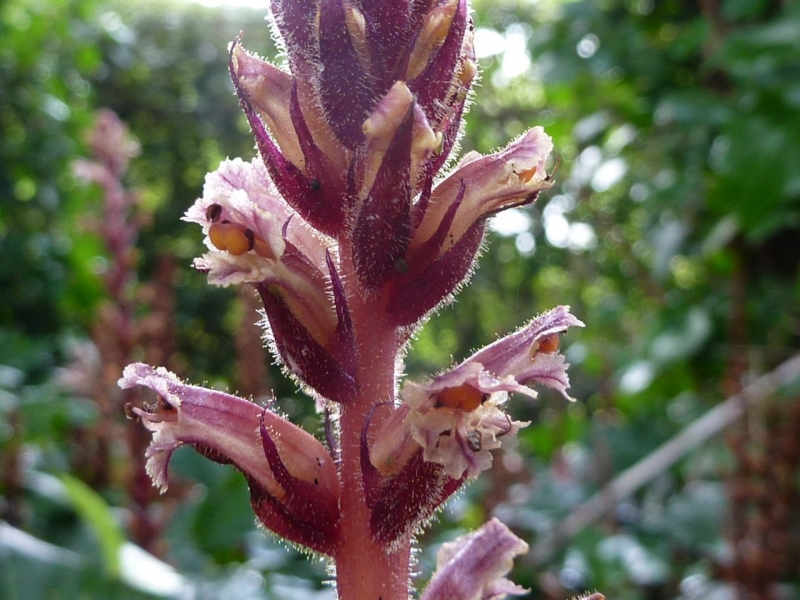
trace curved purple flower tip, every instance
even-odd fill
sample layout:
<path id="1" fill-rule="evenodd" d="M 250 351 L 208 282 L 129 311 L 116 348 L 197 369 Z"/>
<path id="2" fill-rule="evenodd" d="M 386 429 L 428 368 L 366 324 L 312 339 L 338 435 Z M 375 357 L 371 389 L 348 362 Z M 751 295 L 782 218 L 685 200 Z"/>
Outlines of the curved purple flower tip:
<path id="1" fill-rule="evenodd" d="M 168 370 L 138 363 L 126 366 L 118 385 L 124 389 L 142 385 L 157 393 L 157 403 L 141 407 L 129 406 L 126 410 L 154 434 L 146 453 L 147 461 L 146 469 L 153 482 L 162 492 L 167 489 L 169 460 L 175 449 L 182 445 L 190 445 L 209 458 L 224 464 L 231 463 L 246 476 L 251 488 L 251 500 L 257 515 L 265 526 L 279 535 L 317 551 L 330 553 L 335 542 L 338 516 L 339 482 L 335 464 L 329 452 L 310 434 L 271 411 L 243 399 L 217 391 L 186 384 Z"/>
<path id="2" fill-rule="evenodd" d="M 529 592 L 503 577 L 511 569 L 514 557 L 526 553 L 529 545 L 519 538 L 497 519 L 493 518 L 476 531 L 461 537 L 450 543 L 444 544 L 437 554 L 437 569 L 420 600 L 486 600 L 503 598 L 507 595 L 521 595 Z"/>
<path id="3" fill-rule="evenodd" d="M 496 341 L 465 360 L 459 368 L 474 363 L 480 363 L 489 372 L 497 377 L 504 378 L 510 375 L 520 386 L 528 389 L 524 394 L 535 397 L 535 392 L 528 387 L 532 385 L 544 385 L 558 391 L 569 400 L 573 399 L 566 393 L 569 386 L 569 380 L 566 370 L 568 366 L 563 355 L 558 352 L 560 335 L 564 334 L 571 327 L 585 327 L 584 323 L 569 312 L 569 306 L 558 306 L 537 316 L 515 332 Z"/>

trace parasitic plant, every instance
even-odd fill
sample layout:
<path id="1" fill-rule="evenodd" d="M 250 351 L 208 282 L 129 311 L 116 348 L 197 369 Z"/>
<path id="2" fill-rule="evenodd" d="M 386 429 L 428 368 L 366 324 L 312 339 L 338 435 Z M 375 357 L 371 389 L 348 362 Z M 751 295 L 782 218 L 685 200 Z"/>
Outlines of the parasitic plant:
<path id="1" fill-rule="evenodd" d="M 186 384 L 165 369 L 136 364 L 126 367 L 120 386 L 147 386 L 158 394 L 158 403 L 130 409 L 154 435 L 148 451 L 148 471 L 157 487 L 166 488 L 169 457 L 178 446 L 188 443 L 213 460 L 232 464 L 248 478 L 253 509 L 262 526 L 293 543 L 329 557 L 335 569 L 337 593 L 342 600 L 406 600 L 410 595 L 411 546 L 420 527 L 459 487 L 492 465 L 491 451 L 528 423 L 513 420 L 503 409 L 510 392 L 536 397 L 535 385 L 550 386 L 568 397 L 565 359 L 558 351 L 558 334 L 582 323 L 561 306 L 542 314 L 514 333 L 482 349 L 457 366 L 426 381 L 399 383 L 405 346 L 430 313 L 449 301 L 470 275 L 482 244 L 487 219 L 502 209 L 528 204 L 553 183 L 544 168 L 553 143 L 539 126 L 529 130 L 505 148 L 486 157 L 471 152 L 444 173 L 458 140 L 476 69 L 467 0 L 271 0 L 275 31 L 285 52 L 287 67 L 282 69 L 244 50 L 238 38 L 230 47 L 230 71 L 237 94 L 254 135 L 259 155 L 251 161 L 228 160 L 207 177 L 203 196 L 188 210 L 184 219 L 202 226 L 208 251 L 194 262 L 213 285 L 251 285 L 263 302 L 269 346 L 286 371 L 338 425 L 326 445 L 268 408 L 231 395 Z M 438 570 L 422 598 L 428 600 L 491 598 L 524 591 L 503 578 L 513 558 L 528 546 L 494 519 L 478 531 L 441 549 Z"/>

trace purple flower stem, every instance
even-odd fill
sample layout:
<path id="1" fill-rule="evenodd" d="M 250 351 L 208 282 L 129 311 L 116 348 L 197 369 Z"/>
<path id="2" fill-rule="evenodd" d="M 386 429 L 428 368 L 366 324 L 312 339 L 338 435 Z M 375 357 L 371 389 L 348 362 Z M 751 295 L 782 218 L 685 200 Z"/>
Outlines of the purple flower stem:
<path id="1" fill-rule="evenodd" d="M 340 600 L 407 600 L 409 596 L 410 535 L 393 546 L 392 553 L 376 541 L 370 529 L 371 512 L 367 505 L 362 480 L 360 457 L 361 447 L 361 434 L 372 407 L 376 404 L 393 398 L 395 382 L 395 359 L 398 346 L 396 331 L 393 326 L 383 321 L 373 299 L 352 295 L 348 300 L 355 328 L 356 343 L 362 358 L 358 375 L 359 388 L 354 402 L 343 404 L 340 417 L 341 437 L 341 479 L 342 485 L 340 527 L 340 538 L 335 553 L 338 595 Z M 342 260 L 343 282 L 356 281 L 356 274 L 352 262 Z M 373 416 L 374 427 L 379 425 L 383 411 L 377 411 Z M 352 256 L 344 247 L 341 256 L 346 257 Z"/>

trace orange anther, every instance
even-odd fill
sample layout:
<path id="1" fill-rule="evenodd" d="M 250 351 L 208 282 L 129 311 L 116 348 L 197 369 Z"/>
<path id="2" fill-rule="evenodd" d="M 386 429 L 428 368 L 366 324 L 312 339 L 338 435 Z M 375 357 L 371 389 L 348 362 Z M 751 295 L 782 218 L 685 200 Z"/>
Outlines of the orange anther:
<path id="1" fill-rule="evenodd" d="M 560 339 L 559 334 L 555 333 L 547 336 L 540 340 L 539 352 L 544 353 L 552 353 L 558 351 Z"/>
<path id="2" fill-rule="evenodd" d="M 490 396 L 468 384 L 463 384 L 459 386 L 451 388 L 447 388 L 439 393 L 437 399 L 436 407 L 445 407 L 470 412 L 476 409 Z"/>
<path id="3" fill-rule="evenodd" d="M 529 351 L 530 358 L 533 359 L 537 353 L 549 354 L 556 352 L 559 347 L 560 337 L 558 333 L 553 333 L 545 336 L 532 344 Z"/>
<path id="4" fill-rule="evenodd" d="M 231 255 L 238 256 L 244 254 L 250 250 L 253 246 L 252 231 L 249 237 L 247 234 L 249 230 L 242 231 L 238 228 L 234 226 L 226 230 L 225 237 L 226 249 Z"/>
<path id="5" fill-rule="evenodd" d="M 226 250 L 225 237 L 224 232 L 227 228 L 227 224 L 213 223 L 209 228 L 208 235 L 213 246 L 220 250 Z"/>
<path id="6" fill-rule="evenodd" d="M 234 223 L 226 222 L 218 222 L 211 225 L 208 233 L 211 243 L 219 250 L 226 251 L 235 256 L 241 255 L 254 248 L 254 236 L 252 231 Z"/>

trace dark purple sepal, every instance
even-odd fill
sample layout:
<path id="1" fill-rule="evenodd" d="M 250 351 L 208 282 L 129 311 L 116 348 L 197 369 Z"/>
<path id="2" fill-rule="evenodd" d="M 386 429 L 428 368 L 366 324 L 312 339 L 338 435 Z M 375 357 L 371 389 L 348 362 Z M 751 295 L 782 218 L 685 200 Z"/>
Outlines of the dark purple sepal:
<path id="1" fill-rule="evenodd" d="M 260 425 L 260 433 L 265 456 L 276 479 L 285 492 L 285 496 L 277 500 L 298 531 L 303 536 L 303 540 L 293 540 L 320 551 L 329 553 L 336 541 L 339 513 L 338 500 L 316 480 L 308 481 L 292 476 L 282 460 L 272 434 L 262 418 Z M 328 548 L 323 550 L 318 547 Z"/>
<path id="2" fill-rule="evenodd" d="M 335 536 L 332 540 L 330 534 L 323 530 L 315 528 L 291 512 L 274 497 L 269 494 L 264 488 L 251 478 L 246 476 L 250 489 L 250 495 L 251 505 L 258 520 L 268 529 L 280 537 L 323 554 L 332 555 L 335 547 Z"/>
<path id="3" fill-rule="evenodd" d="M 300 486 L 290 492 L 285 482 L 293 479 L 281 461 L 273 442 L 270 453 L 265 444 L 264 451 L 271 469 L 282 487 L 287 490 L 287 495 L 282 502 L 270 494 L 256 479 L 240 469 L 244 475 L 250 489 L 250 502 L 259 521 L 268 529 L 280 537 L 318 552 L 331 555 L 335 541 L 338 518 L 338 506 L 333 498 L 336 514 L 331 514 L 329 499 L 313 503 L 313 511 L 304 495 L 307 490 Z M 200 444 L 190 444 L 194 449 L 205 458 L 224 465 L 235 464 L 231 459 L 217 451 Z M 323 513 L 328 517 L 325 521 L 316 515 Z M 312 515 L 311 521 L 304 517 L 306 513 Z M 320 490 L 326 496 L 332 499 L 331 494 Z M 262 441 L 265 436 L 262 419 Z M 322 527 L 318 527 L 315 521 L 322 521 Z M 281 463 L 278 470 L 272 463 Z"/>
<path id="4" fill-rule="evenodd" d="M 397 263 L 404 256 L 410 236 L 411 187 L 410 183 L 412 134 L 414 119 L 413 102 L 396 132 L 383 159 L 370 192 L 360 208 L 353 233 L 354 260 L 359 279 L 366 290 L 375 290 L 385 283 L 397 270 Z"/>
<path id="5" fill-rule="evenodd" d="M 456 480 L 447 475 L 442 466 L 436 463 L 425 461 L 421 449 L 408 462 L 401 472 L 394 476 L 381 481 L 372 493 L 374 501 L 371 507 L 370 528 L 374 539 L 387 548 L 391 548 L 398 542 L 416 530 L 421 524 L 432 516 L 438 507 L 462 485 L 464 478 Z"/>
<path id="6" fill-rule="evenodd" d="M 358 367 L 358 355 L 351 315 L 348 306 L 346 294 L 331 254 L 328 250 L 326 254 L 326 260 L 331 280 L 331 286 L 337 317 L 337 325 L 335 337 L 336 353 L 347 372 L 355 373 Z"/>
<path id="7" fill-rule="evenodd" d="M 346 23 L 344 0 L 321 0 L 321 12 L 324 16 L 319 23 L 319 37 L 320 59 L 323 65 L 319 75 L 319 95 L 322 106 L 335 135 L 342 145 L 351 150 L 358 148 L 364 141 L 362 126 L 370 111 L 385 90 L 375 90 L 375 82 L 369 73 L 364 70 L 351 40 Z"/>
<path id="8" fill-rule="evenodd" d="M 286 46 L 288 58 L 293 71 L 299 66 L 304 73 L 308 70 L 306 64 L 318 60 L 318 45 L 314 25 L 320 0 L 272 0 L 271 9 L 277 25 Z M 298 59 L 302 59 L 305 64 L 297 65 Z"/>
<path id="9" fill-rule="evenodd" d="M 340 200 L 331 202 L 329 198 L 330 192 L 322 187 L 318 181 L 306 176 L 298 167 L 285 158 L 269 135 L 265 126 L 247 98 L 246 92 L 240 87 L 231 62 L 230 72 L 242 108 L 250 125 L 257 147 L 271 178 L 284 199 L 313 227 L 321 232 L 335 237 L 340 231 L 343 221 L 343 208 Z"/>
<path id="10" fill-rule="evenodd" d="M 453 149 L 458 141 L 462 122 L 462 117 L 466 102 L 466 94 L 456 106 L 452 107 L 449 113 L 437 127 L 443 134 L 443 143 L 440 152 L 434 156 L 428 163 L 430 172 L 436 174 L 443 167 Z"/>
<path id="11" fill-rule="evenodd" d="M 290 103 L 290 114 L 298 140 L 306 162 L 306 173 L 315 196 L 314 200 L 315 204 L 323 205 L 314 209 L 322 214 L 329 222 L 324 225 L 327 229 L 326 233 L 335 237 L 343 230 L 345 219 L 345 188 L 346 182 L 339 170 L 315 143 L 311 132 L 303 115 L 299 102 L 296 81 L 292 88 Z"/>
<path id="12" fill-rule="evenodd" d="M 426 167 L 426 171 L 425 178 L 422 184 L 419 198 L 414 204 L 411 211 L 411 220 L 410 224 L 412 231 L 416 231 L 423 219 L 426 210 L 429 204 L 433 186 L 434 176 L 434 171 Z"/>
<path id="13" fill-rule="evenodd" d="M 318 343 L 291 311 L 278 293 L 273 291 L 269 284 L 255 284 L 263 303 L 277 350 L 287 369 L 301 381 L 329 400 L 343 403 L 349 401 L 356 393 L 356 379 Z"/>
<path id="14" fill-rule="evenodd" d="M 371 57 L 372 61 L 371 70 L 377 77 L 384 77 L 381 86 L 387 90 L 397 78 L 394 75 L 400 51 L 407 45 L 409 34 L 409 2 L 405 0 L 362 0 L 361 9 L 365 18 L 367 39 L 371 50 Z"/>
<path id="15" fill-rule="evenodd" d="M 415 95 L 418 102 L 423 109 L 432 126 L 439 129 L 439 121 L 441 117 L 441 106 L 446 99 L 450 91 L 454 75 L 458 68 L 458 62 L 461 56 L 465 30 L 469 19 L 466 0 L 460 0 L 449 31 L 447 37 L 433 58 L 417 77 L 408 82 L 409 88 Z M 414 48 L 412 43 L 409 47 Z"/>
<path id="16" fill-rule="evenodd" d="M 384 477 L 371 462 L 369 453 L 368 430 L 372 417 L 376 410 L 384 406 L 392 406 L 388 401 L 374 406 L 367 417 L 361 436 L 360 462 L 363 488 L 367 505 L 371 511 L 370 526 L 373 537 L 386 547 L 390 548 L 432 515 L 436 509 L 464 483 L 464 477 L 457 479 L 450 477 L 439 464 L 423 460 L 422 449 L 414 454 L 399 473 L 391 477 Z"/>
<path id="17" fill-rule="evenodd" d="M 399 326 L 411 325 L 417 322 L 455 291 L 471 271 L 476 255 L 480 248 L 485 230 L 485 221 L 481 220 L 473 225 L 451 249 L 421 272 L 399 276 L 392 280 L 388 310 L 389 316 Z"/>

